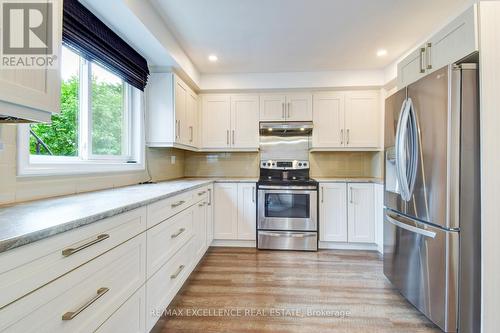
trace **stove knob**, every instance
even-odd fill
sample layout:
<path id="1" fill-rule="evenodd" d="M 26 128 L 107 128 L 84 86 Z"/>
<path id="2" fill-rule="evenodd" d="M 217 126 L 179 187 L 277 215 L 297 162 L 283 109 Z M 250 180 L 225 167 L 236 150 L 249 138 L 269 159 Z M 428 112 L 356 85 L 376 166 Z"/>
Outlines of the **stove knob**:
<path id="1" fill-rule="evenodd" d="M 298 165 L 300 168 L 303 164 L 299 162 Z"/>

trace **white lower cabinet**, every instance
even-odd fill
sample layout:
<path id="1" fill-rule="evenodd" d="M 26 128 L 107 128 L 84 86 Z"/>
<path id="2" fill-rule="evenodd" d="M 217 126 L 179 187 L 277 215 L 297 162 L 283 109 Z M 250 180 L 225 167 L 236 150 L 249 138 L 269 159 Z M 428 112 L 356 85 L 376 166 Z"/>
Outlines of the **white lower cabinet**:
<path id="1" fill-rule="evenodd" d="M 324 183 L 320 185 L 320 236 L 320 241 L 347 242 L 348 235 L 347 226 L 347 212 L 346 191 L 347 187 L 346 183 Z"/>
<path id="2" fill-rule="evenodd" d="M 144 284 L 137 292 L 133 295 L 96 331 L 99 333 L 113 333 L 117 332 L 124 333 L 142 333 L 146 331 L 145 311 L 146 303 L 146 288 Z"/>
<path id="3" fill-rule="evenodd" d="M 365 243 L 375 243 L 375 232 L 374 185 L 369 183 L 365 184 L 357 183 L 349 183 L 348 186 L 348 242 Z"/>
<path id="4" fill-rule="evenodd" d="M 363 243 L 374 244 L 377 242 L 375 226 L 376 222 L 375 210 L 376 202 L 375 192 L 374 188 L 375 184 L 369 183 L 331 183 L 325 182 L 320 184 L 320 195 L 319 214 L 320 227 L 319 231 L 320 235 L 320 241 L 324 242 L 355 243 Z"/>
<path id="5" fill-rule="evenodd" d="M 207 248 L 207 224 L 206 209 L 207 201 L 201 201 L 193 208 L 194 214 L 194 226 L 195 230 L 194 235 L 194 245 L 195 243 L 194 257 L 199 260 L 204 254 Z"/>
<path id="6" fill-rule="evenodd" d="M 256 240 L 256 183 L 219 183 L 214 185 L 214 200 L 215 204 L 214 213 L 214 239 L 221 240 Z"/>
<path id="7" fill-rule="evenodd" d="M 130 240 L 40 289 L 0 310 L 0 332 L 45 332 L 49 333 L 58 332 L 92 332 L 96 330 L 137 290 L 144 284 L 146 277 L 146 235 L 143 233 Z"/>

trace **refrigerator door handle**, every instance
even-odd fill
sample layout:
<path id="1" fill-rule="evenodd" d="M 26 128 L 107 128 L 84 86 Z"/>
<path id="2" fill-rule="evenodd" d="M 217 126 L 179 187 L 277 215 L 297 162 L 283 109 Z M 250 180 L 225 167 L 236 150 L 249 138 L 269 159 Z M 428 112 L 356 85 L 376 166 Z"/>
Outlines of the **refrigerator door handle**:
<path id="1" fill-rule="evenodd" d="M 431 231 L 420 228 L 413 226 L 407 224 L 397 220 L 393 217 L 386 213 L 385 216 L 387 221 L 391 223 L 396 226 L 411 232 L 427 237 L 431 238 L 435 238 L 436 237 L 436 233 Z"/>

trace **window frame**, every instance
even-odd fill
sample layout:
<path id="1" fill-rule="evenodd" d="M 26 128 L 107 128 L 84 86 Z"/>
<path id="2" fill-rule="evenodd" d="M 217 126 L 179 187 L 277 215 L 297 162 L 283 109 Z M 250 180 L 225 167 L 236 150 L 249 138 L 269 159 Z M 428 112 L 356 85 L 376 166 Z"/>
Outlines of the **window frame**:
<path id="1" fill-rule="evenodd" d="M 30 155 L 30 124 L 19 124 L 18 129 L 18 176 L 74 175 L 79 174 L 145 170 L 144 158 L 145 154 L 144 115 L 144 99 L 143 92 L 123 81 L 124 93 L 124 130 L 122 134 L 122 148 L 125 141 L 126 154 L 120 155 L 100 155 L 92 153 L 92 114 L 91 69 L 93 63 L 107 70 L 102 64 L 86 59 L 73 49 L 68 48 L 80 57 L 80 91 L 86 90 L 79 99 L 78 126 L 78 156 L 70 156 Z"/>

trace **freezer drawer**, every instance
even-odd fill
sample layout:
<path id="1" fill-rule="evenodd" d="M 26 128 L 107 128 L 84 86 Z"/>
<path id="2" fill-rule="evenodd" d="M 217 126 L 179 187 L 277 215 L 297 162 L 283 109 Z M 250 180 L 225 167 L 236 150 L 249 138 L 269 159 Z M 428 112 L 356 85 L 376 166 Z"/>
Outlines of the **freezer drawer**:
<path id="1" fill-rule="evenodd" d="M 459 231 L 447 231 L 410 219 L 390 210 L 386 209 L 384 215 L 384 274 L 401 293 L 418 309 L 445 332 L 457 332 L 457 312 Z"/>
<path id="2" fill-rule="evenodd" d="M 275 231 L 264 231 L 258 230 L 258 249 L 288 250 L 317 251 L 317 232 L 297 232 Z"/>

